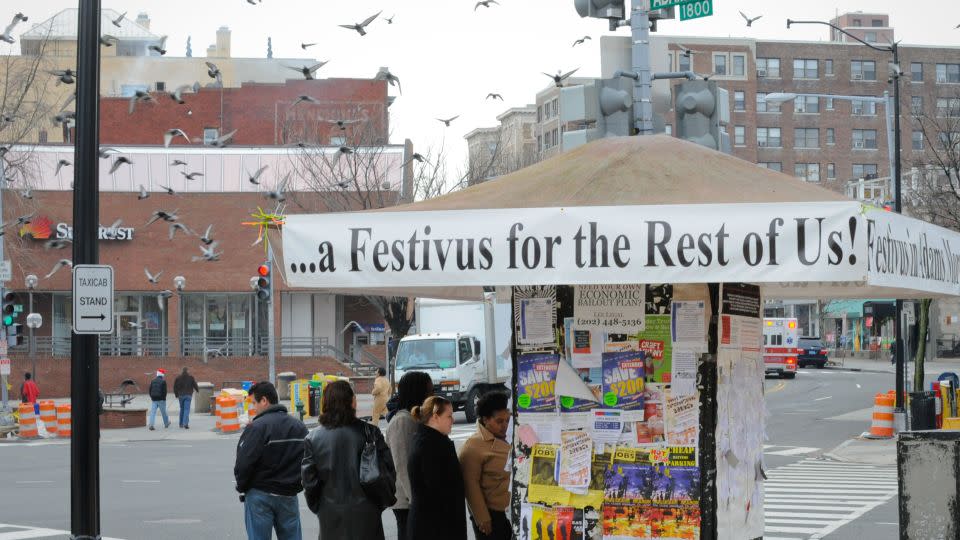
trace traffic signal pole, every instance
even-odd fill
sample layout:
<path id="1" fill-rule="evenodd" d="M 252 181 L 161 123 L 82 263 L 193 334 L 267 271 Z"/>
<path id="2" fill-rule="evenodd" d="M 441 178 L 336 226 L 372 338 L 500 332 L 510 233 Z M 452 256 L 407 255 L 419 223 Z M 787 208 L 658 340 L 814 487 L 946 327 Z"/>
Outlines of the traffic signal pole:
<path id="1" fill-rule="evenodd" d="M 0 400 L 2 400 L 2 409 L 0 409 L 3 418 L 0 418 L 0 425 L 3 425 L 3 419 L 7 418 L 10 411 L 8 401 L 8 375 L 4 374 L 0 378 L 0 386 L 3 390 L 0 390 Z M 4 183 L 0 187 L 0 222 L 4 221 L 3 218 L 3 193 L 6 188 L 5 159 L 0 157 L 0 182 Z M 4 246 L 5 242 L 4 238 L 0 238 L 0 262 L 4 261 Z M 0 281 L 0 299 L 5 293 L 4 284 Z M 6 329 L 2 328 L 3 335 L 0 339 L 6 341 Z"/>
<path id="2" fill-rule="evenodd" d="M 654 135 L 653 112 L 653 105 L 652 72 L 650 60 L 650 20 L 646 5 L 650 0 L 632 0 L 630 22 L 632 37 L 632 64 L 633 72 L 638 75 L 634 83 L 634 90 L 633 94 L 634 125 L 637 135 Z"/>
<path id="3" fill-rule="evenodd" d="M 73 265 L 98 264 L 99 193 L 99 124 L 100 36 L 101 11 L 100 0 L 80 0 L 78 26 L 75 167 L 73 210 L 74 227 L 73 238 Z M 75 540 L 95 540 L 100 539 L 99 436 L 98 398 L 99 394 L 99 336 L 95 334 L 73 334 L 71 352 L 71 396 L 73 427 L 71 441 L 71 538 Z"/>
<path id="4" fill-rule="evenodd" d="M 267 253 L 268 258 L 267 262 L 270 269 L 269 288 L 269 296 L 266 305 L 268 312 L 268 361 L 269 365 L 268 370 L 268 379 L 271 383 L 276 384 L 276 354 L 275 333 L 274 326 L 275 322 L 274 317 L 274 281 L 272 273 L 273 263 L 274 258 L 273 253 L 272 246 L 268 246 Z"/>

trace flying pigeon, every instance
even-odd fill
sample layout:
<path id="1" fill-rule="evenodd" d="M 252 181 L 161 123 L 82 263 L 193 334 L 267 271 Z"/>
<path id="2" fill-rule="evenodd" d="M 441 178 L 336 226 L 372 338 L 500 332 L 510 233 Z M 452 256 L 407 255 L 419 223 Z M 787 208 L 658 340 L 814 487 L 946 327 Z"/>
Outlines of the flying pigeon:
<path id="1" fill-rule="evenodd" d="M 346 126 L 352 124 L 357 123 L 359 120 L 347 120 L 340 119 L 336 120 L 320 120 L 327 123 L 331 123 L 337 125 L 341 131 L 346 130 Z"/>
<path id="2" fill-rule="evenodd" d="M 57 77 L 57 85 L 64 84 L 74 84 L 76 79 L 76 74 L 73 70 L 68 68 L 63 70 L 48 70 L 48 73 Z"/>
<path id="3" fill-rule="evenodd" d="M 67 239 L 49 239 L 44 244 L 44 248 L 48 250 L 53 249 L 63 249 L 68 246 L 71 241 Z"/>
<path id="4" fill-rule="evenodd" d="M 577 45 L 584 44 L 586 40 L 592 40 L 592 38 L 588 35 L 586 35 L 581 38 L 574 41 L 572 47 L 576 47 Z"/>
<path id="5" fill-rule="evenodd" d="M 383 19 L 389 24 L 393 24 L 393 20 L 395 17 L 395 15 L 390 16 L 392 17 L 387 18 Z"/>
<path id="6" fill-rule="evenodd" d="M 475 11 L 480 7 L 482 6 L 487 8 L 491 8 L 491 4 L 495 4 L 499 5 L 499 3 L 495 0 L 482 0 L 477 2 L 475 6 Z"/>
<path id="7" fill-rule="evenodd" d="M 119 156 L 114 162 L 109 171 L 109 174 L 113 174 L 119 169 L 121 165 L 126 164 L 131 165 L 134 163 L 130 159 L 124 156 Z"/>
<path id="8" fill-rule="evenodd" d="M 364 29 L 383 12 L 381 11 L 364 20 L 363 22 L 355 24 L 349 25 L 339 25 L 340 27 L 357 31 L 362 37 L 368 33 Z"/>
<path id="9" fill-rule="evenodd" d="M 291 106 L 291 108 L 294 107 L 303 102 L 307 102 L 313 104 L 319 104 L 319 100 L 307 95 L 300 95 L 294 102 Z"/>
<path id="10" fill-rule="evenodd" d="M 140 102 L 152 102 L 154 101 L 150 93 L 142 90 L 137 90 L 133 96 L 131 96 L 129 103 L 128 114 L 133 114 L 137 103 Z"/>
<path id="11" fill-rule="evenodd" d="M 408 164 L 413 161 L 421 162 L 421 163 L 425 162 L 429 164 L 429 161 L 422 155 L 418 153 L 413 153 L 411 157 L 402 163 L 400 167 L 404 167 Z"/>
<path id="12" fill-rule="evenodd" d="M 222 252 L 217 252 L 218 242 L 215 241 L 208 246 L 200 245 L 201 255 L 192 257 L 192 262 L 203 261 L 211 262 L 219 260 L 220 255 L 222 255 Z"/>
<path id="13" fill-rule="evenodd" d="M 55 175 L 59 175 L 60 170 L 65 166 L 72 166 L 71 162 L 65 159 L 60 159 L 57 164 L 55 171 Z"/>
<path id="14" fill-rule="evenodd" d="M 261 167 L 254 173 L 252 175 L 248 173 L 247 174 L 249 182 L 255 185 L 259 185 L 259 179 L 262 174 L 269 166 L 266 165 Z"/>
<path id="15" fill-rule="evenodd" d="M 171 187 L 160 184 L 158 184 L 158 188 L 159 187 L 167 192 L 167 194 L 172 195 L 177 195 L 177 194 L 173 188 Z"/>
<path id="16" fill-rule="evenodd" d="M 488 93 L 488 94 L 485 99 L 498 99 L 502 101 L 503 101 L 503 98 L 501 94 L 497 93 Z"/>
<path id="17" fill-rule="evenodd" d="M 181 171 L 181 175 L 182 175 L 189 181 L 196 180 L 198 176 L 199 177 L 205 176 L 204 175 L 204 174 L 200 172 L 192 172 L 188 173 L 184 171 Z"/>
<path id="18" fill-rule="evenodd" d="M 275 188 L 274 190 L 269 191 L 264 194 L 266 198 L 280 202 L 285 201 L 286 197 L 285 193 L 286 187 L 290 176 L 288 173 Z"/>
<path id="19" fill-rule="evenodd" d="M 389 70 L 382 70 L 373 78 L 376 80 L 385 80 L 392 86 L 397 86 L 400 93 L 402 96 L 402 89 L 399 78 L 391 73 Z"/>
<path id="20" fill-rule="evenodd" d="M 543 74 L 549 77 L 553 80 L 557 88 L 563 87 L 563 81 L 565 80 L 575 73 L 579 68 L 575 69 L 563 74 L 558 70 L 557 75 L 552 75 L 544 72 Z"/>
<path id="21" fill-rule="evenodd" d="M 219 68 L 214 64 L 210 62 L 204 62 L 208 68 L 208 72 L 207 73 L 209 77 L 216 80 L 218 84 L 222 84 L 222 74 Z"/>
<path id="22" fill-rule="evenodd" d="M 213 224 L 209 224 L 207 228 L 204 233 L 201 237 L 201 241 L 206 245 L 211 245 L 214 241 L 212 236 Z"/>
<path id="23" fill-rule="evenodd" d="M 68 259 L 60 259 L 53 267 L 51 271 L 45 276 L 45 279 L 48 279 L 54 275 L 59 270 L 64 267 L 72 267 L 72 261 Z"/>
<path id="24" fill-rule="evenodd" d="M 290 66 L 285 66 L 291 69 L 300 72 L 304 76 L 305 80 L 314 80 L 314 74 L 317 70 L 330 61 L 325 61 L 318 63 L 311 66 L 304 66 L 300 67 Z"/>
<path id="25" fill-rule="evenodd" d="M 173 240 L 174 237 L 177 230 L 183 231 L 184 234 L 191 235 L 195 234 L 191 230 L 181 223 L 171 223 L 169 226 L 169 239 Z"/>
<path id="26" fill-rule="evenodd" d="M 145 225 L 148 226 L 157 221 L 162 220 L 168 222 L 175 222 L 180 218 L 177 214 L 178 210 L 170 212 L 163 210 L 158 210 L 153 213 L 151 217 Z"/>
<path id="27" fill-rule="evenodd" d="M 751 27 L 753 22 L 754 22 L 762 17 L 762 15 L 751 18 L 749 17 L 741 11 L 739 11 L 739 12 L 742 17 L 746 22 L 746 27 Z"/>
<path id="28" fill-rule="evenodd" d="M 214 140 L 211 145 L 218 148 L 222 148 L 226 146 L 232 140 L 234 136 L 238 131 L 236 129 Z"/>
<path id="29" fill-rule="evenodd" d="M 125 17 L 127 13 L 128 12 L 123 12 L 119 17 L 114 20 L 111 21 L 113 25 L 117 27 L 121 27 L 121 23 Z"/>
<path id="30" fill-rule="evenodd" d="M 145 189 L 145 187 L 141 184 L 140 183 L 139 188 L 138 200 L 142 200 L 146 199 L 150 197 L 150 193 Z"/>
<path id="31" fill-rule="evenodd" d="M 7 25 L 4 31 L 0 36 L 0 40 L 12 44 L 16 43 L 14 39 L 10 34 L 20 21 L 27 21 L 28 17 L 24 16 L 23 14 L 18 12 L 14 16 L 11 23 Z"/>
<path id="32" fill-rule="evenodd" d="M 184 91 L 192 89 L 190 85 L 182 85 L 177 87 L 174 91 L 168 94 L 172 100 L 180 104 L 185 104 L 185 101 L 182 96 Z M 196 83 L 198 85 L 200 84 Z"/>
<path id="33" fill-rule="evenodd" d="M 301 47 L 304 51 L 305 50 L 308 48 L 316 45 L 316 43 L 301 43 Z"/>
<path id="34" fill-rule="evenodd" d="M 189 138 L 185 132 L 178 128 L 174 128 L 167 130 L 164 134 L 164 146 L 169 147 L 175 137 L 181 136 L 189 143 L 191 142 Z"/>
<path id="35" fill-rule="evenodd" d="M 168 52 L 165 48 L 166 43 L 167 39 L 167 36 L 162 36 L 159 43 L 148 46 L 148 50 L 154 51 L 163 56 Z"/>
<path id="36" fill-rule="evenodd" d="M 158 306 L 161 311 L 164 311 L 165 308 L 164 301 L 169 298 L 173 296 L 173 292 L 169 290 L 165 290 L 160 292 L 157 296 L 157 300 Z"/>
<path id="37" fill-rule="evenodd" d="M 162 275 L 164 271 L 160 271 L 155 275 L 151 274 L 148 268 L 144 267 L 144 272 L 148 280 L 152 284 L 157 284 L 161 275 Z"/>
<path id="38" fill-rule="evenodd" d="M 107 47 L 112 47 L 115 43 L 119 42 L 119 38 L 115 36 L 108 34 L 103 34 L 99 39 L 100 45 Z"/>
<path id="39" fill-rule="evenodd" d="M 177 166 L 186 166 L 187 164 L 186 162 L 178 159 L 176 159 L 171 163 L 170 167 Z"/>
<path id="40" fill-rule="evenodd" d="M 460 115 L 456 115 L 456 116 L 446 119 L 437 118 L 435 119 L 445 124 L 445 127 L 450 127 L 451 122 L 458 118 L 459 116 Z"/>

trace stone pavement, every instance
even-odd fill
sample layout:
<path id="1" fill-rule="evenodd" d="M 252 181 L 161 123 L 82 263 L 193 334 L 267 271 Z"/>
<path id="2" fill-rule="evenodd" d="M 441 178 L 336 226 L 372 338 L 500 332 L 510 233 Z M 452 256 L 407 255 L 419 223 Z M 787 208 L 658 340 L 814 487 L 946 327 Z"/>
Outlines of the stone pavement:
<path id="1" fill-rule="evenodd" d="M 884 439 L 868 439 L 864 437 L 858 437 L 844 442 L 829 452 L 825 453 L 824 457 L 843 462 L 852 463 L 878 465 L 894 465 L 896 461 L 896 438 Z"/>

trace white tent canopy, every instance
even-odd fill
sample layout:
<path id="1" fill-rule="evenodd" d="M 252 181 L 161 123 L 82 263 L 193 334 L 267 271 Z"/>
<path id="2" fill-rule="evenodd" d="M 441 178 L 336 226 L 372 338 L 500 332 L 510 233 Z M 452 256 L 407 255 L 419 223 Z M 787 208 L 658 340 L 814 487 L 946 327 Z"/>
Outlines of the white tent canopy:
<path id="1" fill-rule="evenodd" d="M 656 136 L 601 140 L 504 177 L 439 198 L 385 210 L 336 214 L 287 216 L 283 232 L 282 266 L 289 287 L 342 291 L 362 289 L 371 294 L 395 294 L 468 299 L 481 299 L 483 287 L 544 284 L 756 282 L 767 298 L 862 297 L 908 298 L 960 295 L 960 234 L 917 220 L 863 205 L 827 190 L 672 137 Z"/>

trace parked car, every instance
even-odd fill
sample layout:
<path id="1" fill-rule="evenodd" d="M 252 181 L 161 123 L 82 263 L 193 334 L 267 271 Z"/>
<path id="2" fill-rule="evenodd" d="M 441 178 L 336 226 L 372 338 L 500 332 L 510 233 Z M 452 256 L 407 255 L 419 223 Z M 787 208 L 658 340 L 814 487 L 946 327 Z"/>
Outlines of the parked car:
<path id="1" fill-rule="evenodd" d="M 809 365 L 815 366 L 820 369 L 824 368 L 828 360 L 828 351 L 822 341 L 819 337 L 800 337 L 798 345 L 798 351 L 797 362 L 799 367 L 803 368 Z"/>

